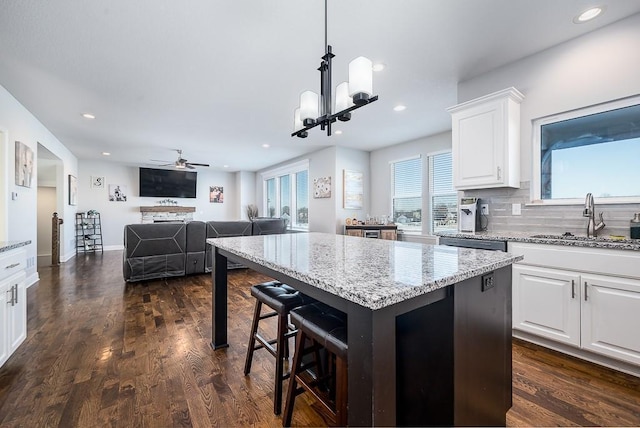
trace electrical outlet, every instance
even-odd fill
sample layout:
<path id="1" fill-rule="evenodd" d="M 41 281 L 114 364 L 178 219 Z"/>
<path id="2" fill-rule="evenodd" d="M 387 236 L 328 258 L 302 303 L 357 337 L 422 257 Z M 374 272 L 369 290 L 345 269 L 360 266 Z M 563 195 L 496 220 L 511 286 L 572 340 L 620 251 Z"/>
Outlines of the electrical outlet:
<path id="1" fill-rule="evenodd" d="M 486 274 L 481 277 L 482 291 L 483 292 L 494 287 L 495 284 L 494 279 L 494 274 L 495 273 L 491 272 L 487 274 Z"/>
<path id="2" fill-rule="evenodd" d="M 481 204 L 480 206 L 481 210 L 481 214 L 484 215 L 489 215 L 489 204 Z"/>

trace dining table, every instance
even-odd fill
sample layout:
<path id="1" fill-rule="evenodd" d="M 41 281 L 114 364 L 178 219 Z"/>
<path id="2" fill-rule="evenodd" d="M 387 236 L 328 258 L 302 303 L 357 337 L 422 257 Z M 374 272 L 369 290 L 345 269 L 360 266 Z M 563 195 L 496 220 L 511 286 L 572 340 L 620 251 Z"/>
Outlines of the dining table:
<path id="1" fill-rule="evenodd" d="M 227 343 L 227 319 L 238 315 L 227 311 L 227 261 L 231 260 L 289 285 L 303 293 L 347 314 L 348 376 L 348 424 L 358 426 L 505 425 L 506 413 L 511 406 L 511 265 L 523 257 L 505 252 L 357 237 L 328 233 L 311 232 L 206 239 L 212 247 L 212 349 L 217 350 L 230 346 L 246 346 L 246 343 Z"/>

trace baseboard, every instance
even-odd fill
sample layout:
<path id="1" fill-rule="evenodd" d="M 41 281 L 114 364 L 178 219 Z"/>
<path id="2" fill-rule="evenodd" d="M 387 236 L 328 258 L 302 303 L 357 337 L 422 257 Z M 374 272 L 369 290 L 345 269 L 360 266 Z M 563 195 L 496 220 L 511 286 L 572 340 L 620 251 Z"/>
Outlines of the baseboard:
<path id="1" fill-rule="evenodd" d="M 33 273 L 26 278 L 26 284 L 27 288 L 28 288 L 39 281 L 39 275 L 37 271 Z"/>
<path id="2" fill-rule="evenodd" d="M 103 247 L 103 251 L 119 251 L 124 250 L 124 245 L 111 245 L 109 246 L 105 246 Z"/>
<path id="3" fill-rule="evenodd" d="M 585 350 L 547 339 L 518 330 L 512 330 L 513 337 L 520 339 L 584 360 L 618 371 L 638 377 L 640 377 L 640 367 L 626 362 L 614 359 Z"/>

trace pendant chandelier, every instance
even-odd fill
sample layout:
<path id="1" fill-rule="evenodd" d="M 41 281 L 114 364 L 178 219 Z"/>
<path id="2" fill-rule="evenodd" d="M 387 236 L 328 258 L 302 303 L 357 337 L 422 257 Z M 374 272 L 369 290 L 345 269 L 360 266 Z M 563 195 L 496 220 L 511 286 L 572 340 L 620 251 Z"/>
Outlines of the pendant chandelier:
<path id="1" fill-rule="evenodd" d="M 321 86 L 320 95 L 312 91 L 304 91 L 300 96 L 300 104 L 294 114 L 294 132 L 290 135 L 306 139 L 309 130 L 317 126 L 327 131 L 327 136 L 331 136 L 331 126 L 336 120 L 343 121 L 351 120 L 351 111 L 378 100 L 378 96 L 373 96 L 373 72 L 371 60 L 361 56 L 355 59 L 349 63 L 349 81 L 340 83 L 336 88 L 335 98 L 335 106 L 332 100 L 332 58 L 336 55 L 332 54 L 332 48 L 327 41 L 327 0 L 325 0 L 325 54 L 318 69 L 321 75 Z"/>

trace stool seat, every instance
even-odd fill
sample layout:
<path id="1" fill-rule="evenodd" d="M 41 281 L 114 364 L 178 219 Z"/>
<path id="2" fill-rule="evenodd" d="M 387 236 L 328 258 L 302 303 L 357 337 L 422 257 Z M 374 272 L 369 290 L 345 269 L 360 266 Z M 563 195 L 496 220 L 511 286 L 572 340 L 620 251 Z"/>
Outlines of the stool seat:
<path id="1" fill-rule="evenodd" d="M 304 329 L 305 334 L 317 342 L 324 347 L 330 352 L 342 358 L 346 358 L 348 350 L 347 339 L 347 330 L 346 315 L 342 312 L 319 302 L 315 302 L 292 310 L 290 314 L 292 323 L 299 329 Z"/>
<path id="2" fill-rule="evenodd" d="M 255 297 L 256 303 L 245 363 L 244 372 L 245 376 L 250 373 L 254 350 L 265 349 L 276 358 L 274 393 L 274 413 L 277 415 L 281 413 L 282 401 L 282 385 L 284 380 L 290 377 L 290 373 L 284 373 L 284 361 L 288 360 L 289 354 L 288 340 L 298 332 L 293 326 L 289 324 L 289 315 L 291 310 L 302 305 L 315 302 L 315 299 L 309 297 L 289 286 L 278 281 L 271 281 L 251 286 L 251 295 Z M 260 321 L 272 317 L 277 317 L 277 337 L 273 339 L 268 339 L 262 336 L 258 330 Z M 273 312 L 262 314 L 262 304 L 271 308 Z"/>
<path id="3" fill-rule="evenodd" d="M 251 295 L 274 310 L 279 313 L 287 312 L 296 307 L 316 301 L 301 293 L 292 287 L 277 281 L 270 281 L 264 283 L 258 284 L 251 287 Z"/>

